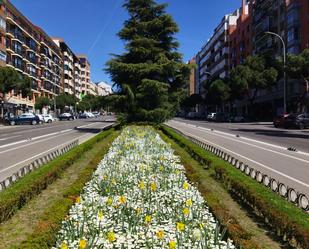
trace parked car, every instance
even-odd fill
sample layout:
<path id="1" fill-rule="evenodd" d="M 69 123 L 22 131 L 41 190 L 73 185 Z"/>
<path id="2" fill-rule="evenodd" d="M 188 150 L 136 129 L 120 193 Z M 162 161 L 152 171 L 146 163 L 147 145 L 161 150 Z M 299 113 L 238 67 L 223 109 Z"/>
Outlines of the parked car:
<path id="1" fill-rule="evenodd" d="M 74 118 L 72 114 L 70 113 L 63 113 L 59 115 L 59 119 L 60 121 L 65 120 L 73 120 Z"/>
<path id="2" fill-rule="evenodd" d="M 213 119 L 217 122 L 226 122 L 227 120 L 227 118 L 225 114 L 223 113 L 216 113 L 215 115 L 215 119 Z"/>
<path id="3" fill-rule="evenodd" d="M 283 114 L 279 115 L 273 118 L 273 123 L 274 127 L 278 128 L 280 127 L 284 127 L 284 125 L 286 118 L 290 115 L 288 114 Z"/>
<path id="4" fill-rule="evenodd" d="M 79 115 L 79 118 L 84 119 L 90 118 L 89 114 L 86 112 L 82 113 Z"/>
<path id="5" fill-rule="evenodd" d="M 36 116 L 38 116 L 40 120 L 39 124 L 40 123 L 41 124 L 45 123 L 43 115 L 39 114 L 36 114 Z"/>
<path id="6" fill-rule="evenodd" d="M 303 129 L 307 127 L 309 127 L 309 113 L 300 113 L 296 114 L 291 114 L 287 117 L 285 119 L 284 124 L 284 128 L 297 127 L 295 128 Z"/>
<path id="7" fill-rule="evenodd" d="M 100 116 L 100 113 L 98 112 L 93 112 L 91 113 L 95 116 L 93 117 L 97 117 L 96 118 Z"/>
<path id="8" fill-rule="evenodd" d="M 35 125 L 40 123 L 41 122 L 40 118 L 32 113 L 24 113 L 19 116 L 10 118 L 7 119 L 7 121 L 10 125 L 27 124 Z"/>
<path id="9" fill-rule="evenodd" d="M 214 121 L 216 118 L 216 113 L 209 113 L 207 116 L 207 120 L 212 121 Z"/>
<path id="10" fill-rule="evenodd" d="M 52 123 L 54 120 L 55 122 L 55 120 L 51 114 L 44 114 L 43 116 L 42 114 L 45 123 Z"/>

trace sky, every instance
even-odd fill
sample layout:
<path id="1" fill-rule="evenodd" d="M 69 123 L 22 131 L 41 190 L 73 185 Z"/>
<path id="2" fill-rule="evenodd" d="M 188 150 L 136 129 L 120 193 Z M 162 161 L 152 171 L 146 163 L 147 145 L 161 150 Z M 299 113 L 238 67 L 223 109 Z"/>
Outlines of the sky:
<path id="1" fill-rule="evenodd" d="M 105 81 L 112 85 L 109 75 L 104 72 L 105 64 L 111 57 L 111 54 L 121 54 L 124 50 L 124 42 L 119 39 L 116 34 L 122 27 L 124 22 L 128 17 L 127 12 L 121 7 L 125 0 L 11 0 L 15 7 L 25 15 L 31 22 L 45 30 L 48 35 L 52 37 L 59 37 L 63 38 L 75 54 L 86 54 L 91 64 L 91 80 L 94 82 Z M 232 12 L 241 6 L 241 0 L 156 0 L 160 3 L 168 3 L 167 13 L 171 14 L 178 25 L 180 30 L 176 37 L 180 44 L 179 51 L 183 54 L 183 58 L 185 62 L 192 58 L 201 48 L 210 37 L 224 15 Z"/>

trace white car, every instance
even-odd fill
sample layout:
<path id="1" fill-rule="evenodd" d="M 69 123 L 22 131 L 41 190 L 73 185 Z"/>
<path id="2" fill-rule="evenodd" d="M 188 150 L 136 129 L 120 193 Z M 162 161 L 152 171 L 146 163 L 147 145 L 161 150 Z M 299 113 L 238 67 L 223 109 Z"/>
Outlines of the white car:
<path id="1" fill-rule="evenodd" d="M 52 123 L 54 120 L 55 122 L 55 120 L 51 114 L 44 114 L 43 116 L 42 114 L 45 123 Z"/>
<path id="2" fill-rule="evenodd" d="M 90 112 L 87 112 L 88 117 L 90 118 L 94 118 L 96 116 Z"/>

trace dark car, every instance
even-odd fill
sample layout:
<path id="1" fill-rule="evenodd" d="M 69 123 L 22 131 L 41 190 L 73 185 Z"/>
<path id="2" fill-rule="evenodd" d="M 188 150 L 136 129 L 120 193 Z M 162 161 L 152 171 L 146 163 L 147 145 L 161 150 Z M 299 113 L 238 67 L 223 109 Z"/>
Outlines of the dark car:
<path id="1" fill-rule="evenodd" d="M 60 114 L 58 118 L 59 118 L 60 121 L 65 120 L 69 120 L 69 121 L 74 119 L 74 116 L 70 113 L 63 113 L 61 114 Z"/>
<path id="2" fill-rule="evenodd" d="M 301 129 L 305 129 L 303 128 L 309 127 L 309 114 L 307 113 L 303 113 L 299 114 L 291 114 L 287 117 L 286 118 L 284 123 L 284 127 L 286 128 L 295 127 Z"/>
<path id="3" fill-rule="evenodd" d="M 38 116 L 31 113 L 24 113 L 19 116 L 10 118 L 7 119 L 7 122 L 11 125 L 26 124 L 30 124 L 35 125 L 40 123 L 40 118 Z"/>
<path id="4" fill-rule="evenodd" d="M 280 115 L 279 115 L 273 118 L 273 123 L 274 127 L 278 128 L 279 127 L 284 127 L 284 122 L 285 124 L 286 118 L 290 115 L 288 114 L 282 114 Z"/>

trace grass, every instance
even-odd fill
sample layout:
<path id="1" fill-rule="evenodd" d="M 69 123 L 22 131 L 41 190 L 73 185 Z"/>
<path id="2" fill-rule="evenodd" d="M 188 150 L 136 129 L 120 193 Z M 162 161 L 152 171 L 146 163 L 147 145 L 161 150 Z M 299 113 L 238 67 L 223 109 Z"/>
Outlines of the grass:
<path id="1" fill-rule="evenodd" d="M 213 154 L 206 151 L 197 145 L 180 135 L 172 129 L 164 125 L 161 129 L 164 133 L 175 141 L 196 158 L 200 161 L 208 161 L 207 165 L 209 168 L 209 175 L 216 179 L 227 190 L 238 200 L 244 199 L 246 203 L 250 205 L 257 215 L 263 218 L 268 225 L 272 227 L 273 231 L 284 239 L 289 240 L 291 247 L 309 248 L 309 215 L 297 207 L 275 194 L 269 189 L 253 180 L 242 173 L 223 160 L 217 157 Z"/>
<path id="2" fill-rule="evenodd" d="M 109 133 L 105 138 L 99 141 L 88 151 L 66 169 L 57 180 L 50 185 L 37 196 L 30 201 L 9 220 L 0 225 L 0 248 L 50 248 L 55 242 L 56 235 L 61 226 L 61 222 L 65 217 L 76 198 L 80 193 L 85 183 L 91 179 L 93 172 L 104 155 L 107 151 L 111 143 L 119 133 L 117 130 Z"/>

